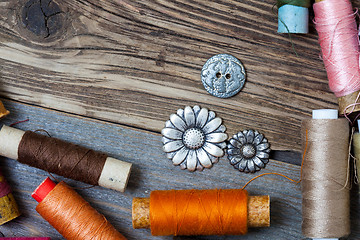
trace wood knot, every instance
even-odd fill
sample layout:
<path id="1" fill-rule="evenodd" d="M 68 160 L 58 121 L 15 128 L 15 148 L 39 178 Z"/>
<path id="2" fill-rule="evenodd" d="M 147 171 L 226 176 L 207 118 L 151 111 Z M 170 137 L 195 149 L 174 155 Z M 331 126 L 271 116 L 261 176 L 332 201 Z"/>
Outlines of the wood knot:
<path id="1" fill-rule="evenodd" d="M 22 10 L 21 18 L 25 28 L 30 31 L 38 37 L 44 38 L 48 38 L 53 35 L 60 30 L 63 26 L 64 19 L 64 15 L 59 6 L 59 5 L 52 0 L 28 0 L 25 4 Z"/>

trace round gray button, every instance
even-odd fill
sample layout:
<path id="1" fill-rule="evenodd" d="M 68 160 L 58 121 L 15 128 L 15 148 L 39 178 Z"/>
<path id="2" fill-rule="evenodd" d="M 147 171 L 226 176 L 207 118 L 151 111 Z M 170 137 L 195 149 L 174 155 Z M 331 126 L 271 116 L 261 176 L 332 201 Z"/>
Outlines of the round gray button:
<path id="1" fill-rule="evenodd" d="M 227 54 L 219 54 L 212 57 L 207 61 L 203 67 L 201 74 L 202 83 L 207 91 L 214 96 L 221 98 L 228 98 L 233 96 L 239 92 L 243 87 L 246 79 L 246 75 L 244 67 L 240 61 L 236 58 L 231 55 Z"/>

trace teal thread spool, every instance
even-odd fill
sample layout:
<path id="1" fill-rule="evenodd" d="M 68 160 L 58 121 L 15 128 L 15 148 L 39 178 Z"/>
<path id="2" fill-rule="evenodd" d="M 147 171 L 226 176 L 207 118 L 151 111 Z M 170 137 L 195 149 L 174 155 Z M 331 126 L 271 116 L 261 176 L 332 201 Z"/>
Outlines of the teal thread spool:
<path id="1" fill-rule="evenodd" d="M 304 34 L 308 33 L 309 13 L 309 8 L 311 4 L 310 0 L 277 0 L 278 14 L 278 33 L 295 33 Z"/>

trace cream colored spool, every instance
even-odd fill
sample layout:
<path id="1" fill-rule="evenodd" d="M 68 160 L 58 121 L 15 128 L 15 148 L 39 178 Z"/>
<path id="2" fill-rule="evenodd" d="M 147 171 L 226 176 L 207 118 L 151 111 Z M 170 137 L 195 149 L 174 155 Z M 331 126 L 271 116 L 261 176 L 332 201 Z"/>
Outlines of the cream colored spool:
<path id="1" fill-rule="evenodd" d="M 98 181 L 98 185 L 103 187 L 108 188 L 122 192 L 124 192 L 128 182 L 132 165 L 131 163 L 125 162 L 114 158 L 108 157 L 105 162 L 102 172 Z M 21 130 L 10 127 L 4 125 L 0 131 L 0 155 L 6 157 L 17 160 L 18 158 L 18 148 L 23 136 L 25 132 Z"/>

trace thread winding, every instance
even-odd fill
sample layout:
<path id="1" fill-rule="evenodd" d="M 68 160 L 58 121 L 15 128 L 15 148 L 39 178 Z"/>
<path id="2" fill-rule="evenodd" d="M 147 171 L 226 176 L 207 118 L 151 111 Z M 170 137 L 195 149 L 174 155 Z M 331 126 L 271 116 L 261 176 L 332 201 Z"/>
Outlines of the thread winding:
<path id="1" fill-rule="evenodd" d="M 87 202 L 78 194 L 63 182 L 59 182 L 55 187 L 38 205 L 36 208 L 37 212 L 45 219 L 61 234 L 68 240 L 125 240 L 127 239 L 123 236 L 108 222 L 104 216 L 99 213 Z"/>
<path id="2" fill-rule="evenodd" d="M 340 238 L 350 234 L 350 213 L 349 174 L 349 127 L 347 119 L 326 120 L 324 119 L 318 120 L 305 120 L 302 124 L 303 142 L 308 142 L 307 151 L 304 162 L 302 176 L 302 202 L 303 216 L 302 229 L 305 236 L 311 238 Z M 308 136 L 304 136 L 306 131 Z"/>
<path id="3" fill-rule="evenodd" d="M 356 13 L 353 12 L 351 2 L 348 0 L 327 0 L 316 3 L 313 5 L 315 16 L 314 20 L 319 37 L 319 41 L 322 51 L 322 56 L 328 76 L 330 89 L 334 92 L 337 97 L 341 97 L 355 92 L 360 89 L 359 51 L 359 44 L 357 27 L 355 19 Z"/>
<path id="4" fill-rule="evenodd" d="M 154 191 L 150 193 L 150 212 L 151 232 L 153 236 L 180 235 L 241 235 L 247 233 L 247 222 L 248 218 L 247 213 L 247 209 L 248 195 L 246 190 L 240 190 L 236 189 L 228 190 L 214 189 L 216 190 L 186 190 Z"/>
<path id="5" fill-rule="evenodd" d="M 70 143 L 54 138 L 53 138 L 27 131 L 22 138 L 18 148 L 18 161 L 22 163 L 54 173 L 69 178 L 94 185 L 98 185 L 98 181 L 105 163 L 107 156 L 106 154 L 96 152 L 92 150 Z"/>

